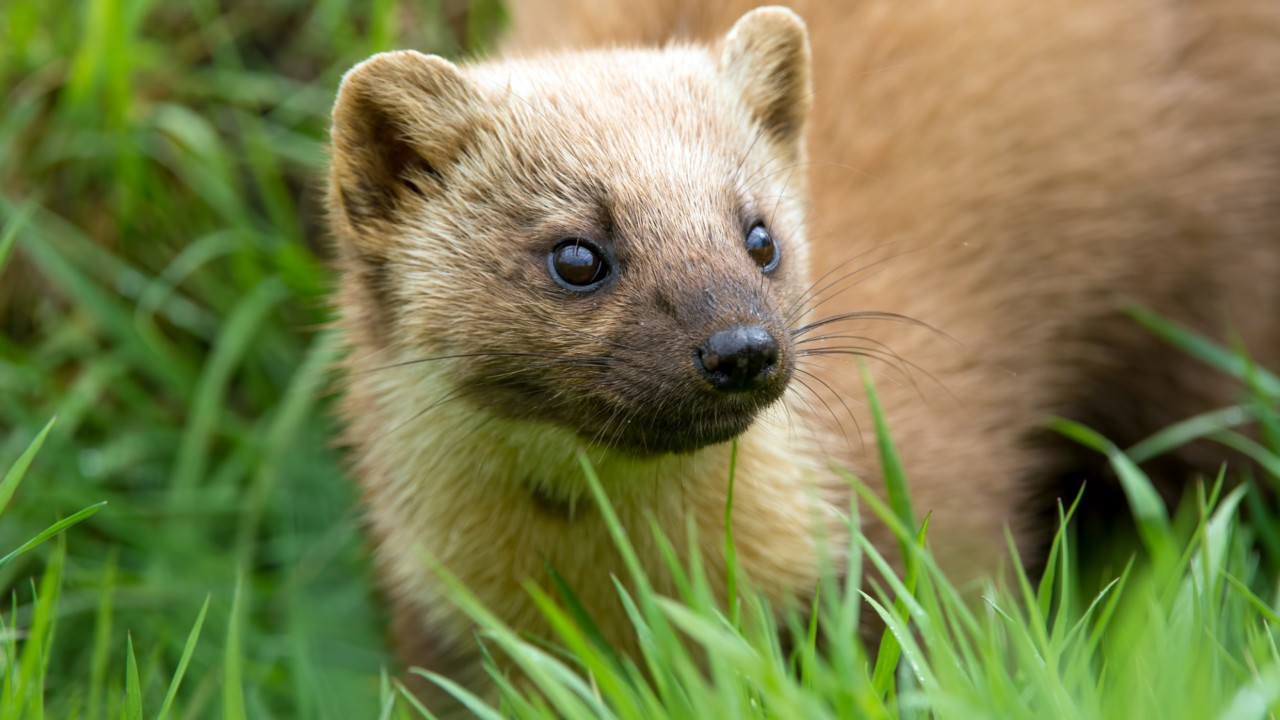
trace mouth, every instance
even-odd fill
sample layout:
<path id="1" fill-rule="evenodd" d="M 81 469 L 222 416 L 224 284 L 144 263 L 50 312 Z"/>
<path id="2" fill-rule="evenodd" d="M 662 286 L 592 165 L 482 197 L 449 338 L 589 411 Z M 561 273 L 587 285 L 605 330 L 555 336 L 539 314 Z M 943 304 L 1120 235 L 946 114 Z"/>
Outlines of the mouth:
<path id="1" fill-rule="evenodd" d="M 706 447 L 725 443 L 747 432 L 765 409 L 782 400 L 792 373 L 788 363 L 779 363 L 757 383 L 743 387 L 725 388 L 692 373 L 671 375 L 648 368 L 631 366 L 632 372 L 613 374 L 575 388 L 577 394 L 566 402 L 564 394 L 538 377 L 534 382 L 521 382 L 524 378 L 505 371 L 497 381 L 489 373 L 463 387 L 467 400 L 486 410 L 514 419 L 543 421 L 571 431 L 589 446 L 641 458 L 694 453 Z"/>
<path id="2" fill-rule="evenodd" d="M 579 435 L 593 444 L 600 445 L 638 457 L 649 457 L 665 454 L 689 454 L 709 446 L 725 443 L 747 431 L 768 403 L 751 402 L 721 403 L 715 407 L 699 411 L 693 410 L 662 414 L 618 412 L 617 416 L 628 418 L 612 428 L 580 428 Z"/>

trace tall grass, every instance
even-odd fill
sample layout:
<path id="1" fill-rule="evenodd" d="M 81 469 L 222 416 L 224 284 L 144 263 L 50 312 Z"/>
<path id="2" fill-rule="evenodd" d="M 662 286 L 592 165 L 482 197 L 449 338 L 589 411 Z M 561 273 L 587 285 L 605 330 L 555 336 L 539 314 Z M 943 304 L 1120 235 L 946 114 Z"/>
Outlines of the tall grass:
<path id="1" fill-rule="evenodd" d="M 378 605 L 367 566 L 356 499 L 340 467 L 327 414 L 328 367 L 336 352 L 322 332 L 328 284 L 321 208 L 328 113 L 341 72 L 372 52 L 402 46 L 452 54 L 478 49 L 499 15 L 494 4 L 396 0 L 267 0 L 258 3 L 10 0 L 0 5 L 0 83 L 6 102 L 0 122 L 0 314 L 0 468 L 21 454 L 53 416 L 58 418 L 0 521 L 0 557 L 83 508 L 107 503 L 60 540 L 21 552 L 0 568 L 6 646 L 21 654 L 0 655 L 7 682 L 32 652 L 42 658 L 39 682 L 23 675 L 25 703 L 5 703 L 0 715 L 98 718 L 141 709 L 143 716 L 362 717 L 380 701 L 380 671 L 388 662 Z"/>
<path id="2" fill-rule="evenodd" d="M 1062 419 L 1058 430 L 1107 456 L 1129 499 L 1142 545 L 1129 548 L 1128 562 L 1100 585 L 1092 581 L 1096 568 L 1081 564 L 1069 527 L 1076 504 L 1063 504 L 1045 572 L 1035 578 L 1019 565 L 1011 544 L 1009 573 L 985 583 L 977 600 L 949 580 L 930 556 L 926 519 L 916 525 L 907 487 L 872 387 L 867 388 L 879 440 L 889 502 L 849 478 L 865 509 L 893 529 L 908 560 L 898 575 L 880 549 L 858 536 L 856 507 L 850 513 L 852 572 L 842 588 L 828 578 L 813 608 L 786 608 L 781 621 L 760 597 L 747 591 L 739 609 L 717 607 L 704 572 L 671 556 L 671 570 L 681 581 L 679 598 L 657 597 L 632 561 L 627 563 L 632 589 L 618 588 L 643 639 L 644 658 L 622 663 L 565 610 L 532 587 L 533 595 L 559 633 L 554 647 L 517 637 L 456 584 L 453 598 L 484 628 L 483 639 L 510 657 L 523 680 L 489 665 L 502 699 L 492 704 L 427 673 L 480 716 L 547 718 L 752 717 L 765 718 L 1104 718 L 1235 719 L 1272 717 L 1280 707 L 1280 651 L 1276 644 L 1279 605 L 1274 550 L 1264 538 L 1277 519 L 1262 498 L 1279 479 L 1275 423 L 1280 406 L 1275 377 L 1184 329 L 1137 310 L 1134 314 L 1169 341 L 1239 378 L 1252 389 L 1239 406 L 1193 418 L 1154 436 L 1126 453 L 1085 427 Z M 1173 519 L 1136 462 L 1168 451 L 1196 436 L 1245 449 L 1268 474 L 1263 484 L 1226 482 L 1224 473 L 1196 484 Z M 861 617 L 871 612 L 886 628 L 876 648 L 866 649 L 855 638 Z M 626 559 L 629 545 L 589 467 L 588 477 Z M 1270 444 L 1257 444 L 1235 430 L 1245 420 L 1263 425 Z M 788 652 L 778 641 L 779 629 L 800 641 Z"/>
<path id="3" fill-rule="evenodd" d="M 493 2 L 269 0 L 259 3 L 7 0 L 0 12 L 0 270 L 0 661 L 0 718 L 424 717 L 394 679 L 354 497 L 331 442 L 327 369 L 337 351 L 324 332 L 327 277 L 319 196 L 327 112 L 341 71 L 373 51 L 402 46 L 455 54 L 481 50 L 501 16 Z M 1129 494 L 1142 541 L 1129 564 L 1095 591 L 1070 533 L 1059 533 L 1042 579 L 1013 566 L 974 603 L 941 574 L 929 554 L 927 518 L 917 516 L 881 417 L 876 426 L 890 490 L 888 507 L 863 490 L 848 516 L 874 512 L 898 532 L 899 547 L 879 550 L 855 539 L 847 581 L 827 580 L 809 608 L 769 608 L 730 564 L 741 600 L 721 608 L 697 559 L 669 557 L 682 589 L 678 598 L 657 597 L 634 562 L 617 585 L 644 640 L 642 657 L 621 658 L 600 642 L 567 586 L 550 596 L 530 588 L 558 632 L 547 644 L 519 638 L 456 587 L 456 600 L 476 618 L 487 646 L 514 659 L 526 681 L 496 677 L 502 699 L 494 704 L 451 687 L 478 714 L 526 717 L 1261 717 L 1275 709 L 1280 683 L 1276 646 L 1277 596 L 1269 570 L 1280 566 L 1280 534 L 1259 488 L 1280 482 L 1280 383 L 1244 357 L 1135 310 L 1135 318 L 1249 390 L 1242 404 L 1189 420 L 1123 452 L 1082 427 L 1063 422 L 1059 429 L 1108 457 Z M 1220 442 L 1254 458 L 1260 476 L 1243 485 L 1210 479 L 1170 518 L 1136 464 L 1197 437 Z M 853 638 L 868 613 L 888 627 L 883 639 L 866 649 Z M 905 553 L 907 573 L 889 572 L 884 551 Z M 614 542 L 630 542 L 614 522 Z"/>

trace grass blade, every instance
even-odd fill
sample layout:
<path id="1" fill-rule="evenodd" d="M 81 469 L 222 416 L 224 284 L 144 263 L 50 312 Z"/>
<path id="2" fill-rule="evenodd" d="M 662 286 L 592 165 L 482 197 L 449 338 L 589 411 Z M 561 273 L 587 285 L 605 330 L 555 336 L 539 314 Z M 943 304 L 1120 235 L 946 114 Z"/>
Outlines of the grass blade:
<path id="1" fill-rule="evenodd" d="M 1240 354 L 1226 349 L 1200 333 L 1139 306 L 1130 305 L 1125 311 L 1141 324 L 1175 347 L 1210 366 L 1242 381 L 1252 377 L 1257 386 L 1272 398 L 1280 398 L 1280 379 L 1275 375 L 1255 366 Z"/>
<path id="2" fill-rule="evenodd" d="M 1088 447 L 1106 455 L 1122 486 L 1144 543 L 1152 553 L 1153 558 L 1163 561 L 1177 555 L 1172 550 L 1173 538 L 1169 515 L 1164 503 L 1149 479 L 1133 461 L 1108 440 L 1090 428 L 1070 420 L 1059 419 L 1050 422 L 1050 428 Z"/>
<path id="3" fill-rule="evenodd" d="M 56 417 L 49 420 L 46 424 L 6 473 L 4 477 L 0 482 L 0 514 L 3 514 L 5 508 L 15 492 L 56 421 Z"/>
<path id="4" fill-rule="evenodd" d="M 229 627 L 224 654 L 223 673 L 223 716 L 225 720 L 246 720 L 246 712 L 243 685 L 242 617 L 243 585 L 243 578 L 237 578 L 229 620 Z"/>
<path id="5" fill-rule="evenodd" d="M 1169 426 L 1134 445 L 1124 452 L 1136 463 L 1143 463 L 1176 449 L 1194 440 L 1213 435 L 1219 432 L 1254 421 L 1253 415 L 1241 407 L 1232 406 L 1201 414 Z"/>
<path id="6" fill-rule="evenodd" d="M 157 720 L 165 720 L 169 712 L 183 678 L 199 637 L 200 633 L 210 602 L 210 596 L 206 596 L 205 601 L 189 634 L 176 670 L 172 679 L 160 710 L 157 716 Z"/>
<path id="7" fill-rule="evenodd" d="M 8 220 L 0 234 L 0 274 L 3 272 L 10 254 L 15 245 L 19 232 L 27 222 L 31 215 L 34 208 L 34 202 L 27 202 L 20 207 Z"/>
<path id="8" fill-rule="evenodd" d="M 90 718 L 97 718 L 107 716 L 108 712 L 102 705 L 104 688 L 110 656 L 114 610 L 114 599 L 116 587 L 118 567 L 117 552 L 111 551 L 102 575 L 95 621 L 93 648 L 90 657 L 90 680 L 87 713 Z"/>
<path id="9" fill-rule="evenodd" d="M 416 696 L 398 680 L 394 680 L 394 684 L 397 692 L 419 716 L 428 720 L 437 720 L 436 716 L 428 710 Z"/>
<path id="10" fill-rule="evenodd" d="M 191 504 L 191 495 L 204 473 L 217 420 L 223 408 L 229 382 L 236 367 L 269 314 L 286 296 L 286 287 L 278 278 L 269 278 L 253 288 L 239 303 L 228 318 L 197 383 L 188 424 L 184 432 L 169 489 L 171 510 L 178 511 Z"/>
<path id="11" fill-rule="evenodd" d="M 59 521 L 50 526 L 16 549 L 3 557 L 0 557 L 0 568 L 2 568 L 19 555 L 39 545 L 55 535 L 91 516 L 108 503 L 104 501 L 85 508 L 69 517 Z"/>
<path id="12" fill-rule="evenodd" d="M 860 365 L 868 404 L 873 419 L 882 471 L 882 477 L 889 505 L 904 528 L 919 528 L 915 519 L 905 473 L 900 457 L 892 440 L 878 395 L 864 363 Z M 898 537 L 904 561 L 909 563 L 914 554 L 911 550 L 909 538 Z"/>
<path id="13" fill-rule="evenodd" d="M 418 668 L 412 668 L 411 672 L 426 678 L 440 687 L 460 702 L 468 711 L 481 720 L 505 720 L 502 715 L 492 708 L 475 694 L 464 688 L 448 678 L 438 674 Z"/>
<path id="14" fill-rule="evenodd" d="M 132 639 L 132 633 L 128 633 L 126 643 L 127 661 L 126 670 L 126 686 L 125 707 L 123 716 L 124 720 L 142 720 L 143 710 L 140 684 L 136 659 Z"/>

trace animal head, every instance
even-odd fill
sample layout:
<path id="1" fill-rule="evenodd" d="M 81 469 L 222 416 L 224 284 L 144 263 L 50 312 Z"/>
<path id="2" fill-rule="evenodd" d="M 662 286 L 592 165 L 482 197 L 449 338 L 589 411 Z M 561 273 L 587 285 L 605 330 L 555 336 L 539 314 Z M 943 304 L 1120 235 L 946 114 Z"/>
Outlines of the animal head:
<path id="1" fill-rule="evenodd" d="M 804 213 L 803 131 L 811 95 L 809 45 L 803 24 L 791 11 L 769 7 L 745 14 L 716 48 L 620 49 L 509 60 L 463 67 L 409 50 L 378 55 L 353 68 L 343 80 L 333 115 L 331 201 L 345 296 L 355 308 L 346 320 L 373 346 L 420 363 L 424 372 L 448 379 L 459 399 L 492 414 L 567 427 L 586 441 L 636 455 L 683 452 L 729 439 L 747 429 L 760 412 L 781 397 L 793 372 L 796 356 L 789 332 L 807 283 Z"/>

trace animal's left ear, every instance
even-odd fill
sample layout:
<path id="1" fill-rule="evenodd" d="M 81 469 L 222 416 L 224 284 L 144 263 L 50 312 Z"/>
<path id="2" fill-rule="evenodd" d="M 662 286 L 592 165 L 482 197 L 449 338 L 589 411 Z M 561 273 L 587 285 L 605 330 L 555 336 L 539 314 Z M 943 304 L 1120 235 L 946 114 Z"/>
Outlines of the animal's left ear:
<path id="1" fill-rule="evenodd" d="M 720 62 L 720 71 L 738 93 L 756 120 L 777 142 L 798 143 L 811 106 L 812 87 L 811 70 L 811 54 L 806 27 L 802 20 L 790 9 L 779 7 L 765 7 L 750 11 L 739 19 L 723 41 Z"/>

